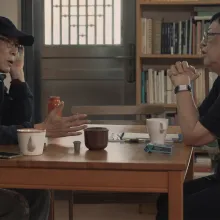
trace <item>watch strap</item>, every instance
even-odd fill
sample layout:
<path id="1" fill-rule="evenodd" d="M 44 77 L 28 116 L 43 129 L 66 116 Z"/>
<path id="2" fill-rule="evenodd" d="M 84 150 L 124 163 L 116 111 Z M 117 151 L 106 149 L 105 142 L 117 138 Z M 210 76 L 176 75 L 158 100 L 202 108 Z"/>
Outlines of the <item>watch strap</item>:
<path id="1" fill-rule="evenodd" d="M 191 93 L 192 90 L 190 85 L 179 85 L 175 87 L 174 92 L 176 95 L 178 92 L 185 91 L 190 91 Z"/>

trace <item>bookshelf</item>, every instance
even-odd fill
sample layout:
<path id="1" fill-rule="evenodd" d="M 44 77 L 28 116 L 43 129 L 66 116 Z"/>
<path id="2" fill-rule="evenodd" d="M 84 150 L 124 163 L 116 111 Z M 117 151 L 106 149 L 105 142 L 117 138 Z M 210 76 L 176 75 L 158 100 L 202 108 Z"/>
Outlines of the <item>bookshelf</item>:
<path id="1" fill-rule="evenodd" d="M 182 55 L 174 54 L 176 55 L 164 54 L 141 54 L 140 57 L 140 59 L 156 59 L 154 58 L 163 59 L 202 59 L 201 55 Z"/>
<path id="2" fill-rule="evenodd" d="M 196 104 L 199 105 L 208 93 L 215 79 L 214 74 L 203 68 L 203 60 L 200 51 L 200 43 L 203 37 L 203 33 L 207 28 L 209 24 L 209 20 L 215 13 L 220 11 L 220 0 L 136 0 L 136 104 L 148 103 L 149 104 L 163 104 L 167 112 L 175 114 L 176 108 L 175 97 L 172 96 L 173 92 L 172 84 L 169 83 L 166 74 L 166 70 L 173 64 L 178 61 L 188 61 L 190 65 L 194 66 L 201 72 L 201 76 L 193 83 L 193 93 Z M 201 164 L 207 162 L 203 157 L 207 152 L 203 150 L 197 150 L 194 157 L 202 155 Z M 198 170 L 202 171 L 201 166 Z M 203 170 L 210 170 L 206 168 Z M 159 95 L 155 93 L 160 93 Z"/>
<path id="3" fill-rule="evenodd" d="M 204 13 L 202 12 L 197 12 L 202 8 L 206 9 L 210 7 L 213 9 L 215 7 L 220 9 L 220 1 L 192 0 L 166 0 L 136 0 L 136 37 L 137 35 L 136 50 L 136 103 L 139 104 L 143 103 L 142 99 L 142 95 L 141 82 L 142 84 L 141 74 L 143 70 L 143 65 L 145 65 L 145 68 L 155 67 L 160 69 L 160 65 L 165 71 L 169 66 L 177 61 L 181 61 L 186 60 L 191 64 L 199 68 L 202 67 L 202 56 L 198 52 L 200 43 L 198 38 L 202 39 L 202 32 L 200 36 L 196 36 L 197 24 L 200 20 L 193 21 L 194 16 L 200 17 L 199 13 Z M 143 37 L 142 18 L 152 19 L 152 21 L 160 19 L 165 23 L 178 22 L 192 18 L 192 24 L 195 24 L 195 36 L 192 40 L 191 44 L 195 51 L 189 52 L 187 49 L 186 53 L 179 54 L 177 53 L 172 54 L 168 53 L 153 53 L 154 51 L 150 53 L 143 53 L 143 43 L 142 39 Z M 203 91 L 206 91 L 200 99 L 201 101 L 210 89 L 208 89 L 209 79 L 208 74 L 205 74 L 205 83 Z M 202 20 L 201 19 L 201 23 L 206 23 L 207 28 L 207 20 Z M 154 36 L 150 36 L 153 38 L 150 42 L 152 43 L 154 39 Z M 151 25 L 152 29 L 155 28 Z M 171 103 L 165 103 L 169 105 Z"/>

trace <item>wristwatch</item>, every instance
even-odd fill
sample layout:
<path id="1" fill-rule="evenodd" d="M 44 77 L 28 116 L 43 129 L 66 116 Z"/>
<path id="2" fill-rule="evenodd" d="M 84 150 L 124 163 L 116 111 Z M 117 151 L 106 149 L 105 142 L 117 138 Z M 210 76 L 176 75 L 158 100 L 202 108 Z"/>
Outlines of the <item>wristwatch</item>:
<path id="1" fill-rule="evenodd" d="M 179 85 L 175 87 L 174 92 L 176 95 L 178 92 L 185 91 L 190 91 L 191 93 L 192 90 L 190 85 Z"/>

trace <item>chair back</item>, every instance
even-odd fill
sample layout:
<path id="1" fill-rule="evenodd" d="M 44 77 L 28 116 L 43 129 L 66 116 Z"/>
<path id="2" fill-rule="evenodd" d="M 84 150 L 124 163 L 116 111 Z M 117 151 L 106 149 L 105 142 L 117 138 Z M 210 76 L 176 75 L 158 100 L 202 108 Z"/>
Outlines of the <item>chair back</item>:
<path id="1" fill-rule="evenodd" d="M 160 104 L 155 104 L 151 105 L 145 104 L 141 104 L 143 105 L 126 105 L 114 106 L 110 105 L 108 106 L 73 106 L 72 109 L 72 113 L 81 113 L 86 114 L 89 116 L 87 117 L 94 116 L 98 116 L 99 120 L 92 120 L 93 125 L 94 124 L 113 124 L 144 124 L 146 123 L 144 119 L 147 117 L 142 117 L 142 120 L 138 119 L 137 121 L 135 117 L 131 118 L 135 120 L 127 120 L 124 118 L 130 118 L 127 116 L 144 116 L 153 114 L 155 115 L 159 115 L 164 113 L 165 111 L 164 105 Z M 121 116 L 123 116 L 123 120 L 119 117 L 119 120 L 115 120 L 116 116 Z M 112 116 L 114 116 L 113 119 L 112 121 Z"/>

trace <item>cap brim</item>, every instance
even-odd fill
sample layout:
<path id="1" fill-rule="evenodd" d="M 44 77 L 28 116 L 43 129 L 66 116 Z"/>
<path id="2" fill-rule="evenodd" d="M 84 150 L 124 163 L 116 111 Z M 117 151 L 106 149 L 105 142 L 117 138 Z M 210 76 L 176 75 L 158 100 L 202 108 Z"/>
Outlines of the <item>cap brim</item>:
<path id="1" fill-rule="evenodd" d="M 17 30 L 13 31 L 11 34 L 10 32 L 10 36 L 7 37 L 12 37 L 18 39 L 19 44 L 23 45 L 24 46 L 32 46 L 34 42 L 34 37 L 31 35 L 29 35 L 21 31 Z"/>
<path id="2" fill-rule="evenodd" d="M 24 46 L 32 46 L 34 42 L 34 37 L 31 35 L 29 35 L 23 32 L 18 31 L 18 35 L 17 40 L 18 38 L 19 44 L 20 44 Z"/>

